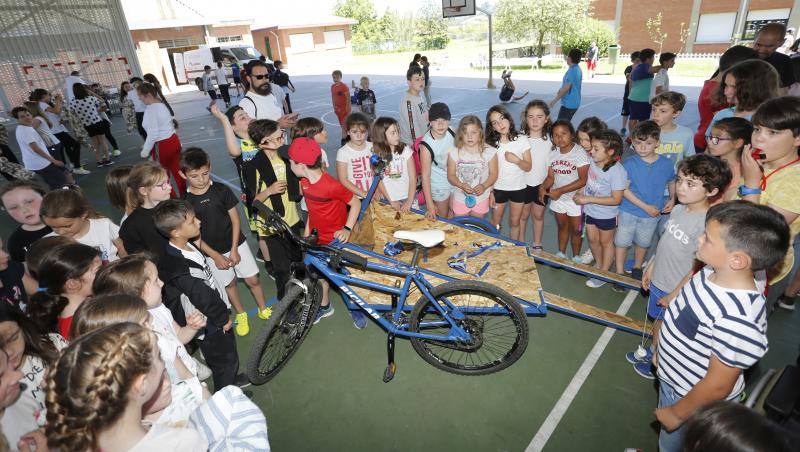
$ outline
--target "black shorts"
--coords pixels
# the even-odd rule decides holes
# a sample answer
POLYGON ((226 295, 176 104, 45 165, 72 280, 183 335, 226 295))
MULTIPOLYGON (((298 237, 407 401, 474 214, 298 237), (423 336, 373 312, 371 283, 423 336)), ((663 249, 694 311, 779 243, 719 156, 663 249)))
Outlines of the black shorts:
POLYGON ((629 105, 630 119, 639 121, 648 120, 650 117, 652 108, 649 102, 645 102, 629 101, 629 105))
POLYGON ((585 215, 585 220, 587 225, 593 225, 600 230, 605 231, 614 230, 617 226, 617 222, 616 218, 604 219, 597 219, 588 215, 585 215))
POLYGON ((624 96, 621 112, 621 116, 629 116, 630 114, 630 102, 628 98, 624 96))
POLYGON ((214 100, 218 99, 218 98, 217 94, 215 90, 211 90, 213 91, 207 91, 208 95, 210 96, 212 100, 214 100))
POLYGON ((549 195, 544 197, 544 203, 539 201, 539 192, 541 188, 541 184, 536 186, 526 186, 525 191, 525 198, 524 203, 527 204, 533 203, 545 207, 549 199, 549 195))
POLYGON ((106 121, 100 121, 102 122, 95 123, 84 127, 90 137, 105 135, 108 124, 106 121))
POLYGON ((233 80, 235 84, 241 84, 242 82, 240 77, 235 77, 234 75, 233 80))
POLYGON ((522 189, 509 191, 504 190, 494 189, 493 191, 496 203, 501 204, 508 202, 523 203, 525 202, 525 194, 526 190, 522 189))
POLYGON ((499 94, 499 99, 504 102, 508 101, 512 98, 514 91, 514 90, 507 86, 504 86, 499 94))
POLYGON ((56 189, 61 188, 68 183, 65 169, 63 167, 59 167, 53 164, 49 164, 49 165, 39 170, 33 170, 37 174, 46 182, 50 189, 56 189))

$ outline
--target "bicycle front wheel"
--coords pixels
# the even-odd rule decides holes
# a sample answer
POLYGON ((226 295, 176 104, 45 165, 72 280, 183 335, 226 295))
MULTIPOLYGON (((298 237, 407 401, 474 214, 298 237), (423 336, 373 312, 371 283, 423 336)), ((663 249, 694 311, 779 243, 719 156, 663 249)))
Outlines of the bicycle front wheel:
MULTIPOLYGON (((508 367, 519 359, 527 348, 529 331, 527 319, 523 310, 511 294, 493 285, 478 281, 453 281, 436 286, 431 293, 437 304, 448 311, 443 299, 456 306, 463 315, 462 319, 454 321, 471 335, 471 341, 463 342, 410 338, 414 350, 426 361, 435 367, 445 371, 461 375, 483 375, 497 372, 508 367)), ((445 317, 432 306, 432 301, 423 295, 412 311, 410 323, 410 332, 447 336, 451 327, 445 317)))
POLYGON ((252 383, 258 385, 268 382, 283 368, 299 347, 307 335, 314 321, 321 302, 321 285, 317 282, 315 287, 311 281, 307 279, 303 281, 309 289, 308 297, 302 288, 295 284, 287 284, 287 289, 285 295, 272 309, 272 314, 265 324, 252 345, 248 359, 246 369, 247 376, 252 383))

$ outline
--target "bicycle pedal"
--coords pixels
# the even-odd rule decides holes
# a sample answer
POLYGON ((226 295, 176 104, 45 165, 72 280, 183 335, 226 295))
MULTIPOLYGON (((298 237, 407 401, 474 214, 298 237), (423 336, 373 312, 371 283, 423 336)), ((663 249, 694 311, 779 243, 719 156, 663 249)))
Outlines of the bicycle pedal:
POLYGON ((396 372, 397 367, 395 363, 391 363, 391 364, 387 366, 384 372, 383 378, 383 382, 386 383, 390 382, 394 377, 396 372))
POLYGON ((386 311, 381 314, 384 319, 390 322, 396 326, 407 324, 409 320, 409 315, 404 312, 402 312, 399 318, 398 322, 395 322, 393 318, 394 314, 394 311, 386 311))

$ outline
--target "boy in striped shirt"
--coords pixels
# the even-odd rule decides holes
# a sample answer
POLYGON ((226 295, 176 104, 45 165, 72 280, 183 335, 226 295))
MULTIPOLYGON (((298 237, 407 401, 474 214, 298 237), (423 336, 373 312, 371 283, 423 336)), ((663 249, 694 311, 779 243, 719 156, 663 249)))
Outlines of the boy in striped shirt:
POLYGON ((789 246, 789 228, 783 216, 771 208, 744 201, 732 201, 711 207, 707 213, 705 233, 699 239, 697 258, 706 265, 681 290, 677 297, 669 303, 660 332, 655 364, 660 384, 658 407, 654 412, 662 426, 659 439, 659 449, 663 451, 680 451, 682 447, 682 425, 691 414, 704 405, 717 400, 738 398, 744 388, 743 370, 755 364, 768 351, 765 300, 753 273, 767 269, 781 262, 789 246))

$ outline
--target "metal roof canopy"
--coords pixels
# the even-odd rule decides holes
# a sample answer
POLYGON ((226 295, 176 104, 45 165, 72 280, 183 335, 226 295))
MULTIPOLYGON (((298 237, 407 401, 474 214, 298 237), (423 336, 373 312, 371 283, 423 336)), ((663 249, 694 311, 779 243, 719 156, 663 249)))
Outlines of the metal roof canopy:
MULTIPOLYGON (((120 0, 0 0, 0 101, 0 107, 7 111, 24 99, 32 88, 61 89, 65 77, 73 70, 78 70, 94 64, 120 58, 126 59, 133 73, 140 74, 140 69, 120 0), (50 76, 32 80, 23 71, 23 66, 32 66, 45 69, 39 73, 49 72, 50 76)), ((118 83, 128 75, 115 65, 101 71, 105 77, 118 83)))

